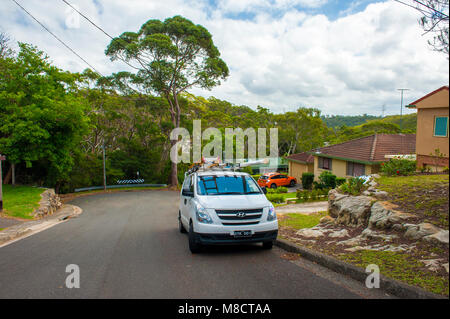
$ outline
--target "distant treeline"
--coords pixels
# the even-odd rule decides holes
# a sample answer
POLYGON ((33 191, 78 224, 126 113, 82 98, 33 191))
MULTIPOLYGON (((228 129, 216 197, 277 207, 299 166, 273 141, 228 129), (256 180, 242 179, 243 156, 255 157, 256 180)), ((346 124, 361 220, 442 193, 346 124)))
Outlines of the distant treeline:
POLYGON ((352 115, 348 116, 340 115, 325 115, 321 116, 322 119, 327 126, 327 127, 332 128, 338 128, 342 126, 356 126, 365 123, 370 120, 380 119, 383 117, 379 116, 376 116, 364 114, 362 115, 352 115))
POLYGON ((402 127, 402 130, 408 130, 415 133, 417 123, 416 114, 412 112, 412 114, 403 115, 402 117, 399 115, 392 115, 384 117, 364 114, 362 115, 351 115, 347 116, 341 115, 322 115, 321 117, 327 127, 332 128, 339 128, 343 126, 352 127, 357 126, 373 121, 377 120, 386 123, 390 123, 395 124, 402 127))

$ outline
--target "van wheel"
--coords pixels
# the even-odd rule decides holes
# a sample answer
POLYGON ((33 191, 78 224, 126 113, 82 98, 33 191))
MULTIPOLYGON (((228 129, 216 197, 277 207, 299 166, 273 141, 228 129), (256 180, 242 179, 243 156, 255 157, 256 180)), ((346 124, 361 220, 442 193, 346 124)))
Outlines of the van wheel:
POLYGON ((270 188, 275 189, 277 188, 277 186, 274 182, 273 184, 271 184, 270 188))
POLYGON ((189 240, 189 248, 192 254, 199 253, 201 249, 201 245, 195 241, 195 236, 192 223, 191 221, 189 228, 188 236, 189 240))
POLYGON ((272 249, 273 245, 273 241, 267 241, 263 242, 263 249, 272 249))
POLYGON ((296 183, 293 179, 290 183, 290 186, 293 187, 297 184, 296 183))
POLYGON ((181 221, 181 214, 179 213, 178 219, 179 229, 180 233, 186 233, 186 231, 181 221))

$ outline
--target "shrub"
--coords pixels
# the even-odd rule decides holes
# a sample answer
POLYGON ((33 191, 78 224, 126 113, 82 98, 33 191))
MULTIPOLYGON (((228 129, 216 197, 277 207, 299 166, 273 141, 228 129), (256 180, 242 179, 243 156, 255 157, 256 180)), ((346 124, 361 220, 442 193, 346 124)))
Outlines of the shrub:
POLYGON ((303 189, 311 189, 313 184, 314 178, 314 173, 312 173, 306 172, 302 174, 302 185, 303 189))
POLYGON ((319 179, 320 184, 324 185, 323 186, 322 189, 325 188, 332 188, 332 189, 336 187, 336 175, 335 175, 328 171, 325 171, 320 174, 319 179))
POLYGON ((346 178, 338 177, 336 179, 336 185, 337 187, 345 183, 346 182, 346 178))
POLYGON ((276 193, 287 193, 288 191, 289 190, 285 187, 279 187, 277 188, 276 189, 276 193))
POLYGON ((316 190, 312 190, 310 193, 310 197, 312 201, 313 199, 313 201, 317 199, 318 197, 318 192, 320 191, 316 190))
POLYGON ((364 183, 365 181, 366 180, 357 177, 353 177, 353 178, 348 179, 345 183, 340 186, 340 190, 344 192, 345 193, 352 195, 357 195, 361 194, 361 193, 365 187, 364 183))
POLYGON ((389 176, 409 175, 413 174, 416 170, 416 161, 405 159, 394 158, 392 159, 391 159, 387 162, 381 164, 381 172, 389 176))
POLYGON ((262 174, 258 174, 254 175, 251 175, 254 180, 257 181, 261 175, 262 174))
POLYGON ((270 193, 266 194, 267 199, 273 203, 284 203, 285 201, 284 196, 280 194, 268 194, 270 193))

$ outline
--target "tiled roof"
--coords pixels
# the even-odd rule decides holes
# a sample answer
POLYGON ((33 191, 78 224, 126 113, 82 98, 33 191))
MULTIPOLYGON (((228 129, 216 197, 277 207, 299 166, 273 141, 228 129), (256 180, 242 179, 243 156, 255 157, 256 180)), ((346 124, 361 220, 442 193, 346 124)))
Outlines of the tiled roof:
POLYGON ((375 162, 386 161, 385 155, 400 155, 415 154, 416 136, 415 134, 377 134, 373 135, 348 141, 343 143, 320 148, 315 150, 314 154, 319 156, 340 158, 348 160, 352 160, 366 162, 375 162))
POLYGON ((293 154, 291 155, 286 157, 286 159, 300 162, 307 163, 314 163, 314 157, 312 154, 305 152, 301 152, 303 153, 293 154))

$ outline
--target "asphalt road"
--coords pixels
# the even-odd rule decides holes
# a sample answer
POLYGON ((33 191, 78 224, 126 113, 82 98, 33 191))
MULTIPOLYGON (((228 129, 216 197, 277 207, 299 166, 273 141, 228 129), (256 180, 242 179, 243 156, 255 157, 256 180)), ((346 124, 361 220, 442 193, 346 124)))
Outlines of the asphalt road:
POLYGON ((281 249, 265 250, 258 244, 238 246, 210 247, 200 254, 194 256, 189 252, 187 235, 178 232, 177 221, 178 193, 167 191, 143 191, 105 194, 82 197, 74 200, 70 203, 79 206, 84 210, 82 215, 0 249, 0 298, 284 298, 380 298, 389 297, 377 289, 368 289, 358 282, 302 259, 288 260, 286 253, 281 249), (80 288, 66 288, 66 266, 70 264, 77 264, 80 270, 80 288))

